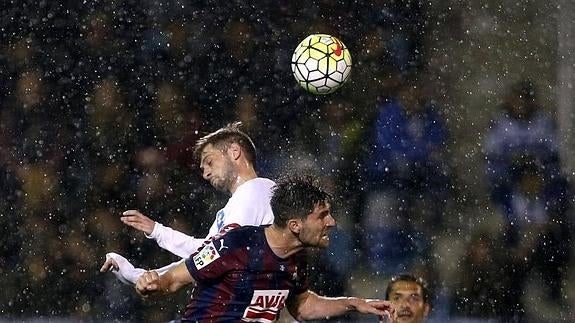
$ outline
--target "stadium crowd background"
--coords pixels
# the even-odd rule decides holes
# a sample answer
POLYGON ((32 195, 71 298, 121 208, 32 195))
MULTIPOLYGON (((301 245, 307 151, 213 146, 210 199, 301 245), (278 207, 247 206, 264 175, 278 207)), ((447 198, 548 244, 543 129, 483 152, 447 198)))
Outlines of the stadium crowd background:
MULTIPOLYGON (((320 175, 339 200, 336 207, 340 227, 328 252, 315 255, 311 263, 324 269, 314 280, 315 289, 326 294, 345 292, 383 298, 385 278, 399 271, 415 271, 428 279, 435 293, 433 318, 439 322, 460 319, 519 319, 540 322, 574 321, 570 231, 572 219, 570 179, 560 171, 560 153, 549 141, 517 155, 488 138, 505 138, 494 130, 501 113, 516 105, 527 104, 538 113, 518 116, 521 121, 540 114, 555 118, 553 56, 552 30, 552 6, 531 1, 505 8, 496 1, 460 6, 456 0, 430 4, 418 1, 318 2, 232 1, 125 1, 82 2, 20 1, 1 8, 0 97, 0 283, 0 320, 44 317, 78 320, 167 320, 175 318, 186 301, 186 291, 157 302, 142 302, 131 289, 98 271, 106 252, 117 251, 144 267, 154 268, 176 260, 141 234, 122 226, 118 216, 126 209, 137 208, 154 219, 193 235, 203 236, 227 197, 216 194, 202 179, 190 151, 196 138, 231 121, 240 119, 259 149, 259 175, 274 178, 283 173, 307 171, 320 175), (337 34, 350 49, 354 62, 350 82, 330 96, 311 96, 296 85, 289 66, 293 48, 309 33, 337 34), (544 204, 534 227, 518 226, 513 211, 516 188, 544 204), (416 123, 402 119, 405 106, 415 107, 416 123)), ((542 133, 554 135, 555 125, 542 122, 542 133)))

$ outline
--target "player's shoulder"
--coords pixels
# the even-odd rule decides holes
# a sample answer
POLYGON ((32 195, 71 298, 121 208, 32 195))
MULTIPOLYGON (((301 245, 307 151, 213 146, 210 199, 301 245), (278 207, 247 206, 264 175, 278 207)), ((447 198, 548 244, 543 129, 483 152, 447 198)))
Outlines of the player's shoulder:
POLYGON ((233 235, 237 235, 248 234, 259 231, 264 230, 260 227, 262 226, 252 225, 241 225, 236 223, 232 223, 223 227, 218 233, 218 234, 213 237, 217 239, 222 236, 233 235))
POLYGON ((243 185, 239 186, 243 189, 248 190, 262 190, 266 189, 267 190, 271 189, 276 184, 273 180, 266 178, 261 177, 257 177, 246 182, 243 185))
POLYGON ((225 239, 228 241, 232 241, 234 245, 244 245, 255 239, 258 239, 258 237, 264 237, 265 240, 264 227, 262 226, 255 226, 247 225, 233 228, 225 231, 221 231, 213 240, 225 239))
POLYGON ((265 178, 257 178, 250 180, 239 186, 235 193, 233 194, 232 198, 234 197, 239 198, 237 197, 248 198, 255 198, 263 196, 271 195, 272 188, 275 186, 275 182, 269 179, 265 178))
POLYGON ((228 234, 237 235, 237 236, 248 235, 260 232, 263 232, 264 228, 265 227, 260 226, 250 225, 244 225, 246 226, 241 226, 228 231, 227 235, 228 234))

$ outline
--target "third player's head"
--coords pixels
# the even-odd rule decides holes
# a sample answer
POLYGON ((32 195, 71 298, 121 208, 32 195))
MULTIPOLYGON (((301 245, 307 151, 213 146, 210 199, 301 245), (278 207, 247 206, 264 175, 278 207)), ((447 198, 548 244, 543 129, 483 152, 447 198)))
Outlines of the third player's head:
POLYGON ((202 176, 213 186, 219 190, 233 192, 241 180, 242 175, 249 177, 255 177, 254 167, 256 155, 255 146, 249 136, 240 130, 241 122, 234 122, 207 135, 199 139, 195 145, 194 154, 199 161, 202 172, 202 176))
POLYGON ((431 309, 430 297, 428 288, 426 282, 421 278, 408 274, 403 274, 392 277, 387 287, 385 295, 385 299, 391 301, 395 309, 397 317, 397 322, 404 323, 422 323, 427 317, 431 309))
POLYGON ((304 247, 326 247, 329 243, 329 231, 334 227, 336 223, 331 213, 331 208, 330 195, 320 188, 312 178, 308 177, 290 177, 279 180, 276 185, 270 202, 274 216, 274 226, 285 230, 289 229, 292 235, 298 240, 300 245, 304 247))

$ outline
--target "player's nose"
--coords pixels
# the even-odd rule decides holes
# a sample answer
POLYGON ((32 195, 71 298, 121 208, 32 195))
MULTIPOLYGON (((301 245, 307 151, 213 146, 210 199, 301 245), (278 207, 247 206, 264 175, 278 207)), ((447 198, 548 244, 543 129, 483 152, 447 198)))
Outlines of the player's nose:
POLYGON ((326 226, 330 227, 334 227, 336 225, 336 221, 334 217, 330 214, 330 215, 326 217, 326 226))
POLYGON ((205 180, 209 180, 209 179, 211 176, 211 172, 208 170, 204 168, 202 174, 202 175, 205 180))

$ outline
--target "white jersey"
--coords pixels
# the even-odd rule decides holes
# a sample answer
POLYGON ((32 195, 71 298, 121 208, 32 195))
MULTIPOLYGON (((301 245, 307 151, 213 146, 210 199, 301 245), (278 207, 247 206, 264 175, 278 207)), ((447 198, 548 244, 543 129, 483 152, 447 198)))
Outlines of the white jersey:
POLYGON ((256 178, 246 182, 239 186, 223 208, 216 213, 216 218, 210 229, 206 238, 212 237, 218 233, 225 226, 232 224, 237 224, 241 226, 249 225, 253 225, 257 226, 271 224, 274 219, 270 204, 272 189, 275 184, 273 181, 265 178, 256 178))
MULTIPOLYGON (((152 233, 147 237, 156 240, 159 246, 184 259, 188 257, 200 248, 205 241, 218 233, 224 227, 230 225, 237 225, 241 226, 252 225, 258 226, 271 224, 274 219, 270 203, 272 189, 275 184, 272 180, 264 178, 256 178, 239 185, 224 207, 216 213, 216 218, 205 238, 195 238, 156 222, 152 233)), ((121 282, 134 284, 139 277, 145 270, 140 268, 136 268, 123 257, 115 253, 108 253, 106 257, 115 259, 119 266, 119 270, 114 272, 121 282)), ((181 262, 180 261, 155 270, 161 275, 181 262)))

